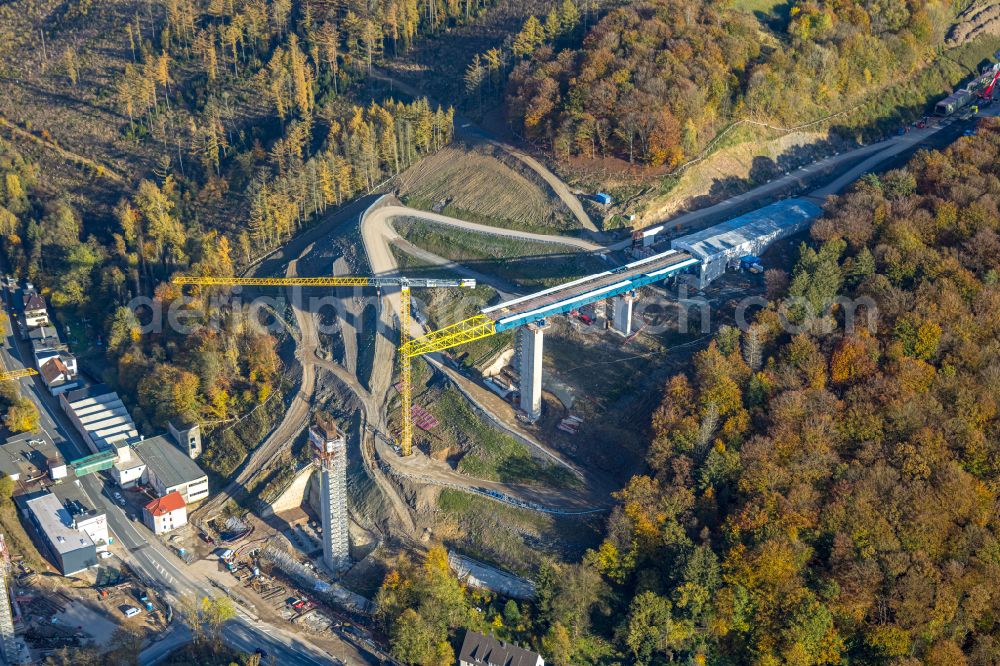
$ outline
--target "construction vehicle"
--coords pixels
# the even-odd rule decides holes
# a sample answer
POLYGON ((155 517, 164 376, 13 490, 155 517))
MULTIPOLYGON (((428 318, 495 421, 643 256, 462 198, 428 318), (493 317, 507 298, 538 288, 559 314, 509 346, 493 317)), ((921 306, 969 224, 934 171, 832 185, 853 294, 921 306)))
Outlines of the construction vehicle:
POLYGON ((964 87, 956 91, 935 105, 935 116, 950 116, 958 112, 977 99, 991 100, 993 90, 1000 74, 1000 63, 988 67, 974 80, 964 87))
POLYGON ((990 82, 983 91, 981 91, 978 95, 980 99, 985 101, 986 105, 992 102, 992 94, 995 87, 1000 76, 1000 69, 997 69, 990 82))
POLYGON ((409 456, 412 452, 412 435, 413 429, 412 406, 412 358, 438 350, 428 348, 424 351, 414 351, 410 337, 411 303, 410 288, 476 288, 475 279, 447 279, 392 277, 314 277, 290 278, 196 277, 178 276, 171 281, 179 285, 220 286, 335 287, 375 287, 380 290, 384 287, 400 287, 400 304, 399 318, 400 338, 400 389, 402 416, 401 422, 400 447, 402 456, 409 456))

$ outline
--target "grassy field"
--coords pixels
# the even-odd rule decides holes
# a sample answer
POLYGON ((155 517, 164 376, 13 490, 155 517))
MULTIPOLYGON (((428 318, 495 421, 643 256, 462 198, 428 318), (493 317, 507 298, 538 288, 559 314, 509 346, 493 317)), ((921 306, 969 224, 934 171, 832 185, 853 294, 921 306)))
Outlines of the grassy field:
POLYGON ((441 511, 436 533, 451 547, 458 547, 464 554, 522 575, 531 576, 545 557, 571 561, 578 559, 587 548, 596 546, 600 538, 599 530, 604 518, 585 519, 561 518, 516 508, 458 491, 443 490, 437 503, 441 511))
MULTIPOLYGON (((473 410, 456 388, 432 383, 429 367, 423 363, 416 363, 413 368, 417 402, 437 417, 441 424, 430 432, 416 431, 416 439, 424 443, 433 455, 453 457, 460 455, 457 470, 474 477, 511 483, 538 484, 550 486, 568 486, 577 482, 576 478, 561 467, 540 461, 533 457, 521 442, 494 427, 473 410)), ((429 290, 421 293, 429 315, 438 327, 471 315, 496 295, 490 287, 481 285, 474 290, 429 290)), ((513 332, 509 331, 466 344, 451 351, 456 356, 465 355, 461 362, 470 367, 490 360, 513 343, 513 332)), ((428 268, 427 264, 393 248, 399 267, 413 270, 428 268)), ((445 274, 444 270, 430 269, 428 274, 445 274)))
MULTIPOLYGON (((567 487, 578 483, 576 477, 556 465, 541 461, 531 456, 526 446, 510 435, 498 429, 473 409, 456 388, 442 381, 441 375, 433 375, 430 366, 425 363, 418 362, 413 364, 414 401, 436 417, 441 423, 430 431, 414 429, 414 438, 418 446, 423 446, 436 458, 458 458, 457 471, 486 480, 535 485, 567 487)), ((393 429, 398 427, 399 410, 397 399, 394 395, 389 413, 393 429)))
POLYGON ((527 288, 553 285, 577 277, 606 269, 607 265, 596 257, 566 246, 463 231, 423 221, 408 221, 396 225, 397 230, 409 242, 444 258, 460 262, 478 271, 527 288))
POLYGON ((50 568, 31 540, 18 518, 15 508, 12 501, 0 509, 0 530, 3 534, 8 549, 13 557, 21 556, 26 564, 37 571, 44 571, 50 568))
POLYGON ((510 483, 566 487, 576 482, 575 477, 563 468, 550 463, 542 462, 532 457, 525 446, 514 438, 485 422, 468 404, 463 396, 454 387, 447 387, 425 407, 441 421, 441 425, 434 429, 434 437, 454 442, 466 451, 458 463, 458 471, 479 478, 510 483))
POLYGON ((453 217, 502 227, 536 231, 547 231, 577 228, 575 220, 560 202, 546 188, 494 156, 492 147, 487 145, 473 148, 456 145, 443 149, 434 155, 424 159, 401 176, 400 195, 408 205, 429 211, 441 202, 448 202, 440 212, 453 217))
POLYGON ((776 13, 776 9, 784 5, 788 5, 788 0, 733 0, 733 6, 734 8, 754 13, 762 13, 768 15, 772 15, 776 13))

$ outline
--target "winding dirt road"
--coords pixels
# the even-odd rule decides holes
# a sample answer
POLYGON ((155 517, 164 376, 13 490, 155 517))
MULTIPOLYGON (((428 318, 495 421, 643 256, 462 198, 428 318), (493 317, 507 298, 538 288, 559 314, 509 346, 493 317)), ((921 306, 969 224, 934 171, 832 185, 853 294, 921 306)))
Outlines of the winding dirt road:
POLYGON ((595 234, 600 232, 597 227, 586 213, 579 199, 567 184, 537 160, 524 152, 490 138, 489 143, 505 151, 523 163, 534 171, 543 179, 570 210, 582 227, 595 234))
MULTIPOLYGON (((380 440, 372 437, 382 461, 405 475, 446 487, 489 488, 525 502, 559 510, 574 511, 602 508, 605 494, 588 483, 580 489, 559 489, 518 486, 482 480, 460 474, 445 463, 430 459, 418 452, 406 459, 401 458, 380 440)), ((570 245, 579 249, 593 251, 603 248, 587 241, 487 227, 436 214, 418 211, 394 204, 391 198, 385 196, 362 216, 360 228, 363 242, 373 274, 389 275, 398 273, 398 266, 389 246, 398 235, 392 225, 404 218, 416 218, 488 234, 570 245)), ((379 418, 370 424, 380 432, 388 432, 384 417, 395 358, 395 341, 381 334, 377 342, 376 360, 371 384, 373 400, 383 405, 379 418)), ((400 310, 399 290, 384 290, 380 319, 383 330, 388 331, 398 327, 398 314, 400 310)), ((582 477, 580 470, 558 453, 525 433, 517 432, 519 436, 537 448, 542 457, 569 470, 574 476, 582 477)), ((453 381, 461 382, 467 398, 475 399, 468 382, 446 371, 453 381)), ((422 335, 425 331, 414 318, 411 322, 411 336, 422 335)), ((435 355, 431 355, 436 366, 443 370, 443 365, 435 355)))
MULTIPOLYGON (((394 203, 392 198, 385 196, 383 205, 372 208, 362 223, 362 230, 366 251, 371 252, 374 245, 385 245, 403 239, 388 221, 393 220, 399 223, 408 218, 414 218, 460 229, 465 231, 520 240, 569 246, 585 251, 596 252, 606 250, 604 246, 585 240, 565 236, 535 233, 485 225, 458 219, 436 213, 418 210, 394 203), (374 235, 365 236, 365 228, 377 231, 382 240, 377 240, 374 235)), ((379 254, 379 265, 394 271, 397 267, 394 260, 386 260, 379 254)), ((372 265, 375 274, 382 274, 372 265)))
MULTIPOLYGON (((377 451, 378 441, 373 432, 388 433, 387 412, 395 363, 400 302, 398 289, 383 289, 372 371, 367 390, 358 378, 357 332, 353 324, 361 318, 361 307, 348 297, 339 312, 345 354, 343 365, 321 357, 315 314, 306 310, 294 287, 288 294, 296 323, 291 335, 296 345, 295 356, 302 369, 299 386, 281 422, 242 464, 233 480, 198 509, 196 518, 206 519, 218 512, 229 499, 239 497, 255 476, 265 470, 283 447, 289 445, 309 423, 317 367, 328 371, 355 393, 362 407, 366 429, 361 441, 361 451, 366 470, 387 498, 404 530, 412 534, 416 527, 413 511, 400 495, 399 490, 380 467, 379 459, 396 468, 396 474, 415 478, 446 487, 487 488, 526 503, 570 512, 595 508, 579 490, 543 489, 526 486, 513 486, 464 476, 442 463, 417 455, 411 460, 402 460, 382 443, 383 451, 377 451)), ((404 240, 392 225, 418 219, 467 231, 534 242, 557 244, 583 251, 603 251, 603 246, 577 238, 501 229, 402 206, 393 199, 384 196, 361 215, 360 228, 363 244, 372 273, 376 275, 397 274, 399 268, 391 249, 393 245, 424 260, 489 283, 502 293, 512 294, 512 286, 416 247, 404 240)), ((546 457, 579 476, 577 468, 553 451, 525 433, 519 433, 546 457)), ((285 276, 298 276, 298 263, 313 251, 318 238, 301 249, 287 264, 285 276)), ((334 262, 333 273, 341 275, 350 272, 346 262, 340 257, 334 262)), ((425 332, 414 319, 410 334, 419 335, 425 332)))
MULTIPOLYGON (((209 518, 219 511, 229 499, 240 497, 251 480, 265 468, 282 447, 290 444, 308 424, 315 384, 315 372, 312 360, 316 358, 319 341, 313 313, 301 309, 300 287, 288 288, 288 297, 292 307, 298 331, 296 338, 296 357, 302 369, 298 389, 280 423, 241 465, 235 478, 222 490, 215 493, 192 513, 192 517, 209 518)), ((297 259, 289 261, 286 271, 286 277, 297 277, 297 259)), ((305 256, 313 248, 311 243, 299 256, 305 256)))
MULTIPOLYGON (((198 512, 220 507, 263 467, 281 446, 290 442, 308 423, 310 405, 315 384, 315 365, 330 371, 355 392, 364 408, 366 427, 361 446, 366 469, 387 497, 411 535, 415 525, 412 508, 402 499, 396 486, 379 466, 379 452, 384 463, 396 466, 395 473, 448 487, 462 484, 472 492, 474 488, 492 488, 511 497, 572 510, 582 508, 579 493, 510 486, 466 477, 427 458, 401 460, 383 444, 379 445, 371 431, 388 432, 386 415, 396 354, 399 302, 399 290, 383 290, 369 391, 357 379, 357 349, 345 343, 345 367, 317 356, 318 343, 313 315, 296 308, 294 314, 298 328, 296 356, 303 368, 302 380, 285 418, 243 465, 236 479, 198 512)), ((301 248, 328 235, 336 225, 359 220, 362 241, 373 275, 397 274, 398 266, 390 249, 393 245, 429 263, 443 266, 507 291, 508 287, 406 242, 392 226, 408 219, 421 219, 467 231, 570 246, 583 251, 611 251, 632 243, 628 240, 605 247, 580 239, 500 229, 408 208, 388 198, 374 204, 372 198, 347 205, 291 243, 273 261, 281 261, 292 248, 301 248)), ((840 166, 841 162, 862 157, 867 158, 807 195, 817 199, 836 193, 865 172, 919 144, 951 120, 827 159, 712 207, 681 215, 666 223, 683 227, 707 224, 717 218, 734 215, 735 209, 758 202, 791 181, 804 181, 810 170, 840 166)), ((288 261, 286 275, 296 275, 296 262, 313 249, 311 244, 288 261)), ((356 335, 349 318, 343 317, 345 338, 356 335)), ((415 321, 411 334, 418 335, 423 332, 415 321)))
MULTIPOLYGON (((533 171, 551 188, 553 192, 568 208, 582 228, 593 233, 599 233, 598 228, 586 213, 579 199, 569 186, 537 159, 514 147, 495 138, 480 126, 456 112, 455 123, 455 136, 487 143, 509 154, 533 171)), ((375 71, 370 76, 388 82, 394 87, 414 98, 426 97, 426 95, 411 85, 401 81, 383 72, 375 71)))

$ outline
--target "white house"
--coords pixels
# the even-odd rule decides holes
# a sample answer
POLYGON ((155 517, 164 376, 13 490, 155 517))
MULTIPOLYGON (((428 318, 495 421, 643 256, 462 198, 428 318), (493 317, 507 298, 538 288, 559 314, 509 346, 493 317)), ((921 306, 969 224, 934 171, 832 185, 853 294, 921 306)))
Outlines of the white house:
POLYGON ((58 395, 61 393, 77 386, 76 377, 76 373, 71 369, 67 365, 58 354, 44 358, 38 366, 42 380, 46 385, 52 395, 58 395))
POLYGON ((38 293, 32 289, 25 291, 22 295, 22 299, 25 325, 30 328, 46 325, 49 321, 45 301, 38 293))
POLYGON ((162 534, 173 530, 187 524, 187 516, 186 503, 179 492, 175 491, 151 501, 144 508, 143 515, 145 524, 156 534, 162 534))

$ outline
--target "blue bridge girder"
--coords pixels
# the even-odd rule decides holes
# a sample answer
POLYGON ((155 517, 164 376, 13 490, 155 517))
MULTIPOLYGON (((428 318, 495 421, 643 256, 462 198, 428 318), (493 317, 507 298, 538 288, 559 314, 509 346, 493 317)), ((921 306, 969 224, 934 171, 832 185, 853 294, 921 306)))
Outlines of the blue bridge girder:
POLYGON ((494 320, 495 332, 504 331, 542 320, 548 317, 569 312, 593 303, 636 290, 644 286, 664 281, 693 267, 700 264, 699 260, 682 251, 671 250, 603 272, 591 275, 529 295, 514 299, 483 309, 482 314, 494 320))

